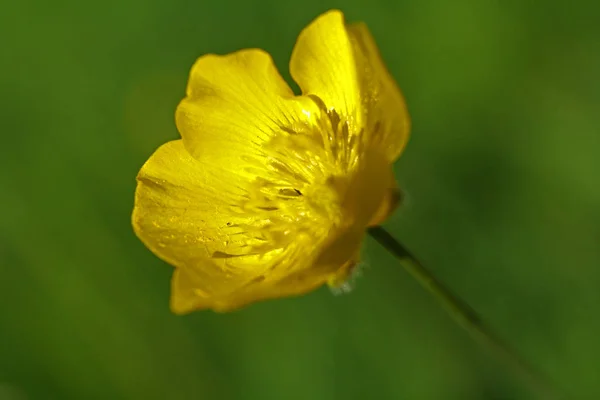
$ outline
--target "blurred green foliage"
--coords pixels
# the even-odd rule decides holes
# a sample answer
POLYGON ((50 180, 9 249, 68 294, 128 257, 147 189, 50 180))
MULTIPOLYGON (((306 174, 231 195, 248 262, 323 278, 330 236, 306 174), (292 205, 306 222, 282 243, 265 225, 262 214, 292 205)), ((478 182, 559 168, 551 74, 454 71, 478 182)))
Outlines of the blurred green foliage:
POLYGON ((252 46, 270 51, 287 79, 287 64, 297 33, 313 18, 329 8, 342 7, 349 20, 367 21, 391 70, 405 92, 413 120, 413 137, 397 167, 398 180, 409 196, 407 204, 386 225, 446 283, 473 305, 498 332, 576 399, 600 399, 600 178, 600 3, 589 1, 404 0, 282 1, 107 1, 99 2, 29 0, 2 4, 1 23, 0 106, 0 399, 313 399, 532 399, 534 395, 466 336, 388 254, 370 240, 366 244, 363 273, 351 295, 334 296, 325 288, 304 297, 261 303, 231 314, 198 313, 178 318, 168 311, 170 268, 151 254, 133 235, 130 220, 136 172, 158 145, 177 136, 172 112, 184 93, 188 71, 196 57, 208 52, 225 53, 252 46))

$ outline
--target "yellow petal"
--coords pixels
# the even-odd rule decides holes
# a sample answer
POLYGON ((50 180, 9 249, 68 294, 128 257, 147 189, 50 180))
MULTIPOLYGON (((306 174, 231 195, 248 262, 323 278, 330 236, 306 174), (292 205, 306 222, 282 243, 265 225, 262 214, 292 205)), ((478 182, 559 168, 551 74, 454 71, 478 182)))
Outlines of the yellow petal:
POLYGON ((214 163, 238 166, 243 159, 250 154, 261 154, 262 146, 276 135, 288 130, 293 130, 295 125, 305 123, 310 119, 311 111, 317 107, 307 98, 294 98, 292 91, 279 74, 270 55, 260 49, 249 49, 222 56, 218 55, 206 55, 198 59, 192 68, 188 84, 186 97, 177 108, 176 122, 187 149, 195 157, 208 164, 214 163))
POLYGON ((335 109, 342 117, 347 119, 355 134, 365 135, 367 142, 380 144, 390 162, 394 161, 400 154, 408 139, 410 123, 404 100, 394 80, 386 69, 373 38, 364 24, 345 25, 343 14, 339 11, 334 10, 321 15, 306 28, 300 34, 292 55, 290 66, 292 76, 301 88, 304 94, 311 94, 320 97, 328 108, 335 109))
POLYGON ((197 267, 177 268, 173 273, 171 289, 171 310, 177 314, 184 314, 189 312, 208 308, 218 312, 229 312, 259 301, 270 299, 302 295, 326 283, 335 286, 347 279, 357 261, 364 232, 353 231, 345 233, 338 237, 334 234, 330 239, 334 242, 323 247, 319 246, 311 247, 312 241, 300 238, 296 245, 301 247, 303 251, 285 271, 268 271, 253 276, 252 280, 247 280, 243 283, 237 279, 228 279, 222 275, 207 275, 206 271, 214 270, 214 266, 210 266, 210 259, 197 267), (220 286, 221 291, 214 291, 215 284, 220 286), (206 291, 208 286, 213 291, 206 291))
POLYGON ((240 212, 235 205, 245 196, 246 181, 214 165, 209 166, 189 155, 180 139, 161 146, 144 165, 139 174, 132 220, 135 232, 145 245, 159 257, 176 267, 172 282, 171 309, 177 313, 185 313, 197 309, 210 308, 217 311, 228 311, 264 299, 303 294, 323 284, 343 265, 357 253, 361 240, 342 229, 333 229, 325 225, 317 227, 311 232, 292 232, 293 240, 288 246, 257 253, 263 242, 255 237, 256 233, 248 230, 256 218, 253 214, 240 212))
POLYGON ((264 277, 260 276, 226 296, 211 296, 199 289, 203 284, 202 280, 197 276, 195 269, 176 269, 173 274, 171 286, 171 294, 170 309, 177 314, 185 314, 196 310, 209 309, 219 312, 226 312, 233 311, 253 303, 263 300, 301 295, 313 290, 324 283, 326 278, 322 276, 309 275, 305 277, 294 277, 290 276, 285 281, 271 282, 265 282, 264 277))
MULTIPOLYGON (((185 149, 181 140, 177 140, 165 144, 156 151, 144 165, 139 173, 132 219, 134 230, 143 243, 158 256, 167 262, 177 267, 185 267, 190 266, 202 269, 208 277, 225 272, 232 278, 245 278, 239 270, 229 271, 231 265, 221 260, 217 262, 205 262, 220 252, 236 255, 245 255, 244 246, 248 239, 244 237, 238 238, 240 230, 237 226, 248 221, 249 217, 233 213, 229 204, 237 201, 245 192, 239 187, 244 182, 232 175, 226 179, 220 179, 225 174, 217 167, 208 169, 189 154, 185 149)), ((216 292, 222 289, 206 287, 207 292, 216 292)))

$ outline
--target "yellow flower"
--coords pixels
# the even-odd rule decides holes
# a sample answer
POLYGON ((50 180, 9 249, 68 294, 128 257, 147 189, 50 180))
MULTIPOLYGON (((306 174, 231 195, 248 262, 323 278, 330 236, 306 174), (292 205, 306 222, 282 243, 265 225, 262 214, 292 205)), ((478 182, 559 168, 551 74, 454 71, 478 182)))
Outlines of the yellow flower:
POLYGON ((182 139, 163 144, 150 158, 139 172, 132 220, 136 234, 152 252, 175 267, 172 282, 171 309, 176 313, 186 313, 198 309, 229 311, 259 300, 304 294, 326 283, 335 286, 344 281, 357 261, 367 227, 380 223, 393 211, 398 199, 392 165, 403 149, 408 138, 409 120, 403 97, 382 61, 373 38, 364 24, 345 24, 341 11, 333 10, 320 16, 301 32, 291 57, 290 71, 304 94, 296 96, 279 74, 269 54, 259 49, 242 50, 225 56, 206 55, 198 59, 191 70, 186 96, 176 110, 176 123, 182 139))

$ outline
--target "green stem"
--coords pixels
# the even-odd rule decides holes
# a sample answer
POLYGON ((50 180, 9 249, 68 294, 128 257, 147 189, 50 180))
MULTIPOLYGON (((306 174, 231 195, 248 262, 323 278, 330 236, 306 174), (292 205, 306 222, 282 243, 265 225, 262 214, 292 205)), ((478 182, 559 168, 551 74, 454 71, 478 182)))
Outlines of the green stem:
POLYGON ((369 234, 380 244, 397 258, 409 274, 413 276, 426 290, 434 296, 449 313, 454 320, 468 332, 471 336, 508 365, 543 399, 560 399, 556 392, 542 376, 537 372, 510 347, 494 335, 485 325, 475 311, 467 304, 455 295, 448 289, 428 270, 400 243, 382 227, 377 226, 369 229, 369 234))

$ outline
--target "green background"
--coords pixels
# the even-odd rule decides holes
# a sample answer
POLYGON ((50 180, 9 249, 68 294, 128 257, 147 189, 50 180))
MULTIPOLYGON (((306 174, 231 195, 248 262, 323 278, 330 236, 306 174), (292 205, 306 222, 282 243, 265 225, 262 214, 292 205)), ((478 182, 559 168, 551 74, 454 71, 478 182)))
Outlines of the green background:
POLYGON ((326 287, 303 297, 265 302, 228 315, 202 312, 179 318, 168 310, 170 267, 153 256, 134 236, 130 224, 135 174, 158 145, 178 136, 173 121, 174 108, 183 95, 189 70, 195 58, 207 52, 226 53, 250 46, 270 51, 287 79, 287 63, 297 34, 310 20, 329 8, 342 7, 349 20, 367 22, 379 44, 384 58, 405 93, 413 121, 412 139, 396 167, 399 183, 408 193, 407 203, 385 225, 441 278, 479 311, 493 328, 575 399, 600 399, 600 48, 600 7, 598 2, 464 0, 396 1, 176 1, 108 0, 100 2, 28 0, 3 3, 0 18, 2 53, 0 68, 0 399, 465 399, 534 399, 533 394, 459 329, 432 298, 376 242, 366 241, 362 275, 350 294, 334 296, 326 287))

